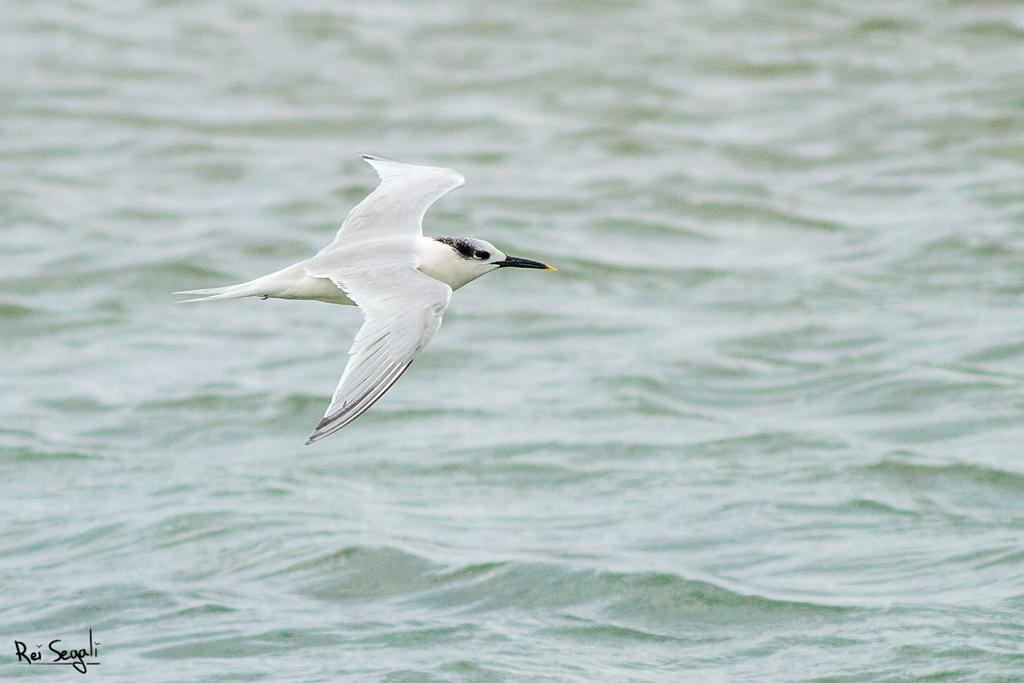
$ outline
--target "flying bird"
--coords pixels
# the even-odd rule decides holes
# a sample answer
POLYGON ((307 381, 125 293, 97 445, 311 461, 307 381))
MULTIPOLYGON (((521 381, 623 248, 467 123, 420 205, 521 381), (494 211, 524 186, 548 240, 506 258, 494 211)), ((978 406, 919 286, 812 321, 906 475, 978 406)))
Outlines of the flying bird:
POLYGON ((348 361, 327 411, 307 440, 307 446, 343 428, 367 411, 403 374, 439 328, 453 291, 489 272, 505 267, 556 270, 551 266, 531 260, 506 255, 486 240, 464 237, 424 237, 421 222, 428 208, 444 195, 466 183, 463 176, 452 169, 403 163, 365 154, 360 156, 377 171, 381 183, 347 215, 333 242, 308 259, 242 284, 175 293, 196 296, 179 303, 251 297, 309 300, 360 307, 364 319, 350 349, 348 361))

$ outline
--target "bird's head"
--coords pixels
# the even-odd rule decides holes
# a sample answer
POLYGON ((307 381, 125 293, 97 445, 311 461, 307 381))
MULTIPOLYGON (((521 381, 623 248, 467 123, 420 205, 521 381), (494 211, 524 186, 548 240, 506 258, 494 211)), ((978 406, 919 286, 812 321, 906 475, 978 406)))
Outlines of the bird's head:
POLYGON ((553 270, 557 270, 553 267, 536 261, 506 255, 489 242, 473 238, 457 237, 438 237, 433 240, 443 248, 430 263, 424 263, 422 269, 430 275, 447 283, 455 289, 495 269, 508 267, 553 270))

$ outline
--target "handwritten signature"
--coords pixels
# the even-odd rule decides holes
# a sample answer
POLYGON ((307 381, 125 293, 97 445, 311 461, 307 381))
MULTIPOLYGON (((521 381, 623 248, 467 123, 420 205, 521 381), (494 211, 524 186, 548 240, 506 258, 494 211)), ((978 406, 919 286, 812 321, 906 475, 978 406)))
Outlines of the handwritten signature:
POLYGON ((99 641, 94 641, 92 628, 89 628, 89 648, 66 648, 61 645, 63 639, 55 639, 48 642, 47 647, 51 657, 48 661, 44 661, 43 644, 37 644, 34 650, 30 650, 26 643, 18 640, 14 640, 15 654, 18 662, 31 665, 58 665, 71 666, 82 675, 88 672, 88 666, 99 665, 100 661, 97 661, 99 641))

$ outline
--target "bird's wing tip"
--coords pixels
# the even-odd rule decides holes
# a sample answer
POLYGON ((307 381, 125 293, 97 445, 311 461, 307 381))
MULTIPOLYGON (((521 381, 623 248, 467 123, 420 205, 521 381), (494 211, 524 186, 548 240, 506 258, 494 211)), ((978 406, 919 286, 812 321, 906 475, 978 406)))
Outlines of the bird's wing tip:
POLYGON ((358 156, 365 161, 371 165, 375 162, 390 163, 402 163, 381 156, 372 154, 364 153, 359 153, 358 156))
POLYGON ((405 175, 409 170, 412 165, 403 162, 399 162, 375 155, 360 153, 359 156, 374 169, 378 176, 383 180, 397 176, 405 175))
POLYGON ((307 439, 304 445, 310 445, 322 439, 330 433, 322 431, 325 426, 327 426, 327 421, 326 418, 320 421, 314 428, 314 429, 307 439))
POLYGON ((361 153, 358 156, 371 166, 382 180, 406 176, 410 174, 416 174, 422 177, 435 177, 444 176, 451 184, 449 190, 461 187, 466 183, 463 175, 450 168, 430 166, 398 161, 371 154, 361 153))

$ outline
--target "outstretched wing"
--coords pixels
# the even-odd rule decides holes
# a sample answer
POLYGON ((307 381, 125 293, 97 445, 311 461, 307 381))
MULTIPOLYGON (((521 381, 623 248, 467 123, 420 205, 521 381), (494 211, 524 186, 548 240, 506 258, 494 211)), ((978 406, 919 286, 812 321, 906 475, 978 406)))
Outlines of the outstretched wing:
POLYGON ((343 268, 321 275, 330 278, 360 307, 365 319, 349 352, 349 360, 324 417, 316 426, 306 443, 313 443, 343 428, 369 409, 399 378, 438 330, 452 293, 450 286, 420 272, 410 265, 391 264, 383 267, 343 268))
POLYGON ((402 163, 364 154, 362 158, 374 168, 381 180, 377 188, 353 209, 347 216, 329 249, 340 242, 351 244, 364 240, 393 237, 414 237, 422 235, 422 220, 429 207, 447 193, 464 185, 465 180, 462 175, 451 169, 402 163))

